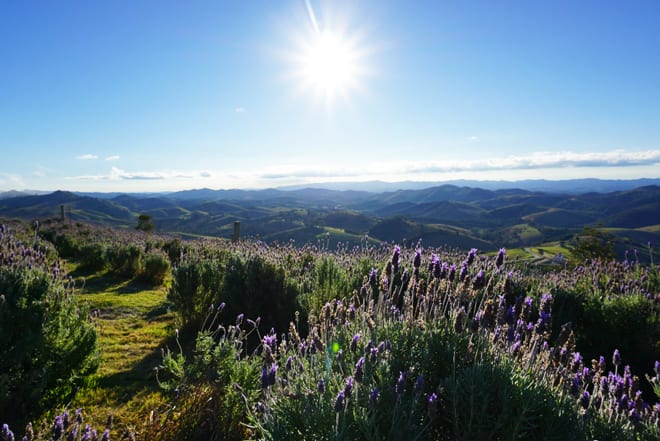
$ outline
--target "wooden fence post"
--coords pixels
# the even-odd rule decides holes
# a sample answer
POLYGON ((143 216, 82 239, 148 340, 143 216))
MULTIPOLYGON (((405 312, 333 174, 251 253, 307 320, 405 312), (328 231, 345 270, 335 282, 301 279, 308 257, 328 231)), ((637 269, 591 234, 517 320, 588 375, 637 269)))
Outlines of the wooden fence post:
POLYGON ((236 243, 239 241, 240 235, 240 221, 236 221, 234 222, 234 226, 233 233, 231 239, 232 243, 236 243))

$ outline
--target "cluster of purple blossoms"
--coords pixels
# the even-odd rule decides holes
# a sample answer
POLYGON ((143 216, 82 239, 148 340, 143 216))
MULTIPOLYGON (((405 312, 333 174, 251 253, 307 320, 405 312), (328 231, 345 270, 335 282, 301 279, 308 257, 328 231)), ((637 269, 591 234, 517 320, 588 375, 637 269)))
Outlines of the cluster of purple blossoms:
POLYGON ((495 264, 498 269, 501 267, 504 262, 504 260, 506 253, 506 249, 501 247, 497 255, 495 264))
POLYGON ((357 350, 357 346, 360 339, 360 334, 358 333, 356 333, 353 337, 350 344, 350 349, 352 352, 356 352, 357 350))
POLYGON ((354 377, 356 382, 360 383, 363 381, 364 377, 364 372, 365 358, 361 356, 355 366, 354 377))
POLYGON ((271 366, 265 366, 262 368, 261 381, 261 385, 264 390, 271 386, 275 385, 276 381, 277 366, 276 362, 269 365, 271 366))

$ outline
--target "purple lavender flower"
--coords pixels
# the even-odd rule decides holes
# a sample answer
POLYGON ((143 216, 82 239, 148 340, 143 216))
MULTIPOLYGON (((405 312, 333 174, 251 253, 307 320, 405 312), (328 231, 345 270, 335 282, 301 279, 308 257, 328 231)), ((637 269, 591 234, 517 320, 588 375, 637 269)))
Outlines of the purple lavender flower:
POLYGON ((598 363, 599 369, 601 372, 605 372, 606 370, 606 364, 605 357, 603 357, 602 354, 599 358, 599 362, 598 363))
POLYGON ((53 435, 54 440, 59 440, 63 433, 64 432, 63 419, 61 415, 57 415, 52 429, 53 435))
POLYGON ((270 349, 274 351, 276 350, 277 340, 277 336, 273 333, 274 334, 270 334, 263 337, 263 345, 266 346, 270 347, 270 349))
POLYGON ((437 412, 437 405, 438 397, 436 393, 432 393, 427 399, 427 413, 429 417, 433 418, 437 412))
POLYGON ((244 318, 244 314, 242 313, 241 313, 237 316, 236 321, 236 326, 240 326, 242 323, 244 318))
POLYGON ((345 398, 344 390, 341 390, 338 394, 335 400, 334 407, 334 413, 338 413, 342 410, 344 406, 345 398))
POLYGON ((395 245, 393 253, 391 258, 392 268, 394 273, 398 272, 399 264, 400 252, 401 250, 399 246, 395 245))
POLYGON ((463 261, 461 267, 461 269, 459 275, 459 281, 464 281, 467 276, 468 270, 468 265, 467 261, 463 261))
POLYGON ((380 397, 380 393, 377 387, 375 387, 370 391, 369 396, 369 405, 372 409, 376 407, 380 397))
POLYGON ((584 391, 580 399, 580 404, 585 410, 589 407, 590 399, 590 394, 588 391, 584 391))
POLYGON ((110 433, 109 429, 105 429, 105 430, 102 436, 101 441, 110 441, 109 433, 110 433))
POLYGON ((91 428, 90 424, 86 424, 85 427, 81 441, 89 441, 96 440, 97 438, 97 432, 91 428))
POLYGON ((360 357, 355 366, 354 379, 359 383, 363 381, 364 375, 364 369, 365 361, 364 357, 360 357))
POLYGON ((485 272, 482 270, 480 270, 475 278, 473 282, 473 287, 475 290, 479 290, 485 286, 485 272))
POLYGON ((479 327, 480 327, 481 319, 483 315, 483 311, 479 310, 473 317, 471 323, 471 330, 474 332, 478 331, 479 327))
POLYGON ((455 264, 451 264, 449 268, 449 272, 447 278, 449 282, 453 282, 455 278, 457 268, 455 264))
POLYGON ((369 282, 370 286, 374 287, 377 286, 378 280, 378 274, 376 269, 374 268, 372 268, 369 275, 369 282))
POLYGON ((7 424, 3 424, 0 432, 0 436, 1 436, 3 441, 14 441, 14 435, 7 424))
POLYGON ((276 381, 276 377, 277 369, 278 367, 276 363, 272 363, 268 372, 268 383, 270 386, 274 385, 276 381))
POLYGON ((417 249, 413 260, 413 266, 415 269, 419 269, 421 265, 421 250, 417 249))
POLYGON ((504 261, 504 258, 506 253, 506 249, 504 248, 500 248, 496 260, 496 267, 499 268, 501 267, 504 261))
POLYGON ((542 294, 539 309, 541 311, 543 311, 549 314, 551 311, 551 305, 553 298, 551 294, 542 294))
POLYGON ((474 261, 477 253, 479 251, 475 248, 473 248, 469 251, 467 259, 467 266, 471 265, 474 261))
POLYGON ((353 377, 348 377, 345 381, 344 393, 346 398, 350 398, 351 396, 355 381, 354 381, 353 377))
POLYGON ((397 395, 400 395, 404 393, 405 389, 406 373, 400 370, 400 374, 395 384, 395 386, 394 390, 397 395))
POLYGON ((547 330, 548 330, 549 325, 549 321, 551 317, 551 315, 545 311, 541 310, 539 314, 539 318, 536 325, 536 331, 538 334, 542 334, 547 330))
POLYGON ((573 355, 571 369, 572 367, 573 372, 577 372, 580 366, 583 362, 583 358, 579 352, 575 352, 573 355))
POLYGON ((357 345, 360 338, 360 334, 358 333, 356 333, 353 337, 350 344, 350 348, 352 352, 355 352, 357 349, 357 345))
POLYGON ((286 361, 285 366, 285 370, 288 371, 286 372, 291 371, 292 365, 293 360, 291 356, 289 356, 286 361))
POLYGON ((321 378, 318 382, 317 387, 318 393, 321 395, 323 395, 325 391, 325 381, 322 379, 321 378))
POLYGON ((613 356, 612 361, 616 368, 617 367, 621 364, 621 357, 620 353, 618 349, 615 349, 613 353, 613 356))
POLYGON ((380 345, 377 347, 371 348, 370 352, 370 356, 369 358, 371 363, 375 363, 377 361, 377 357, 379 352, 379 349, 380 345))

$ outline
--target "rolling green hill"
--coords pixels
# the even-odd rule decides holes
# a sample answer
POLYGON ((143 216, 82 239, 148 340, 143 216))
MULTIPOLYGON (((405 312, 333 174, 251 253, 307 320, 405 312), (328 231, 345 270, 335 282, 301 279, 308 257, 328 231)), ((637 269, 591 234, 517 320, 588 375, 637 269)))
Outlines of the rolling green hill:
POLYGON ((402 190, 378 193, 307 188, 287 191, 275 189, 259 190, 192 190, 168 194, 146 195, 142 194, 84 195, 61 191, 42 195, 15 195, 0 200, 0 216, 33 220, 59 217, 63 206, 68 219, 129 228, 136 226, 138 214, 147 214, 153 218, 157 231, 230 238, 235 221, 241 222, 241 236, 257 237, 262 240, 284 242, 293 239, 297 243, 316 242, 331 236, 330 243, 345 242, 359 243, 366 235, 373 241, 413 243, 421 240, 424 245, 495 250, 500 246, 522 247, 554 241, 570 241, 586 224, 610 230, 618 251, 628 248, 644 249, 649 241, 657 243, 660 236, 657 228, 660 218, 660 186, 648 186, 608 193, 561 194, 515 189, 490 190, 449 185, 443 185, 419 190, 402 190))

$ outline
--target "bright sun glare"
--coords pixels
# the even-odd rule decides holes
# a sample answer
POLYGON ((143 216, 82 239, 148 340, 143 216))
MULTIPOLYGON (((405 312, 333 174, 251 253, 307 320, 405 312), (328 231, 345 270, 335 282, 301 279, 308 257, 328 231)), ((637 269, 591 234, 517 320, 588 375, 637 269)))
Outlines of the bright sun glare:
POLYGON ((324 102, 330 108, 338 97, 348 101, 351 94, 357 91, 360 87, 365 71, 363 64, 364 50, 360 48, 356 36, 347 34, 344 28, 326 23, 323 26, 317 22, 316 17, 310 3, 306 1, 309 24, 306 34, 298 35, 296 48, 293 56, 295 67, 294 76, 301 93, 306 95, 311 94, 315 100, 324 102))
POLYGON ((358 69, 356 63, 356 56, 349 44, 333 33, 327 31, 315 35, 303 52, 302 58, 301 75, 304 81, 317 95, 321 95, 326 98, 332 98, 338 94, 346 96, 351 88, 355 87, 358 74, 358 69))

